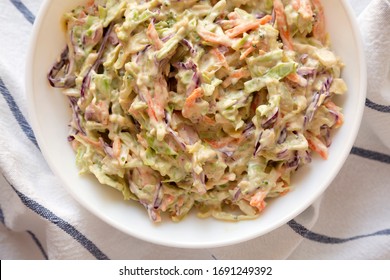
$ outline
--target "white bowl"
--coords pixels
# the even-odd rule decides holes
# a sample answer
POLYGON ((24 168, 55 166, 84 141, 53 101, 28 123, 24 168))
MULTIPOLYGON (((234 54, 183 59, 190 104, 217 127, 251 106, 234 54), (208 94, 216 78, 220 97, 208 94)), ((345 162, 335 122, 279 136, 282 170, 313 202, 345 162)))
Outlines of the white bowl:
POLYGON ((167 220, 157 225, 151 223, 145 210, 136 203, 123 201, 120 193, 108 187, 100 185, 94 178, 79 175, 75 163, 75 155, 67 140, 70 116, 67 100, 58 90, 50 87, 46 77, 48 71, 65 46, 64 34, 60 26, 61 15, 83 1, 79 0, 46 0, 42 6, 34 26, 26 71, 26 88, 28 96, 29 117, 42 152, 52 170, 62 181, 64 186, 79 203, 98 217, 114 227, 137 238, 158 244, 176 247, 199 248, 223 246, 245 241, 267 233, 281 226, 298 215, 323 193, 340 170, 352 147, 360 125, 365 101, 366 87, 366 70, 361 41, 356 22, 350 8, 345 0, 323 0, 327 22, 327 28, 331 37, 332 47, 336 54, 340 56, 346 65, 342 75, 350 89, 341 102, 344 109, 345 123, 336 133, 326 161, 315 157, 310 165, 300 170, 293 178, 293 190, 286 195, 278 198, 268 205, 260 217, 254 220, 235 222, 225 222, 212 219, 200 219, 193 215, 176 224, 167 220))

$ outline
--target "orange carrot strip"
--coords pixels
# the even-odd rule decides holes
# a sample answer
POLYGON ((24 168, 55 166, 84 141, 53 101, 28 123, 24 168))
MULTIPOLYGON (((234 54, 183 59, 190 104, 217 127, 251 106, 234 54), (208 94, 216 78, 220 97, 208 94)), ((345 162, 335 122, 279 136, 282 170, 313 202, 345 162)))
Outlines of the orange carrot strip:
POLYGON ((324 44, 326 39, 325 21, 325 17, 323 7, 320 0, 312 0, 312 2, 314 6, 317 13, 316 16, 316 20, 313 26, 313 37, 317 39, 322 43, 324 44))
POLYGON ((233 38, 243 33, 252 29, 256 29, 259 25, 263 25, 271 21, 272 17, 271 15, 267 15, 262 18, 255 21, 251 22, 248 23, 244 22, 238 25, 233 28, 228 30, 225 32, 228 37, 233 38))
POLYGON ((303 77, 299 75, 296 73, 292 73, 288 75, 287 74, 286 78, 291 81, 299 85, 299 86, 306 87, 307 85, 307 80, 303 77))
POLYGON ((326 160, 328 157, 328 150, 325 144, 321 142, 318 138, 313 135, 309 135, 311 136, 307 137, 308 144, 310 149, 318 153, 322 158, 326 160))
POLYGON ((331 101, 326 101, 328 102, 324 103, 325 107, 326 107, 336 114, 337 114, 337 118, 338 116, 336 123, 336 128, 341 126, 344 122, 344 116, 339 110, 341 109, 331 101))
POLYGON ((301 14, 304 19, 311 19, 313 17, 313 13, 311 5, 311 0, 301 0, 300 3, 299 13, 301 14))
POLYGON ((203 96, 203 89, 199 87, 198 86, 186 99, 184 105, 184 107, 192 107, 195 103, 197 98, 199 98, 203 96))
POLYGON ((233 19, 231 20, 223 20, 218 24, 224 29, 229 29, 233 28, 241 23, 242 21, 238 19, 233 19))
POLYGON ((241 54, 240 59, 241 60, 245 59, 249 54, 255 50, 256 49, 252 46, 251 46, 241 54))
POLYGON ((266 204, 264 200, 266 198, 267 192, 259 190, 255 195, 254 194, 250 200, 250 205, 257 208, 259 212, 263 210, 265 208, 266 204))
POLYGON ((235 70, 226 78, 222 84, 223 87, 226 88, 233 82, 233 79, 237 79, 238 80, 242 78, 249 77, 250 75, 250 71, 244 68, 239 68, 241 69, 235 70))
POLYGON ((229 47, 233 44, 232 43, 230 39, 224 36, 219 36, 216 34, 206 30, 203 28, 198 28, 198 30, 197 31, 201 38, 206 41, 211 43, 223 45, 229 47))
POLYGON ((260 25, 263 25, 268 23, 272 20, 272 16, 270 15, 265 15, 265 16, 261 18, 258 20, 260 25))
POLYGON ((213 119, 207 116, 203 116, 202 119, 206 124, 211 125, 215 125, 216 123, 217 122, 213 119))
POLYGON ((232 20, 239 19, 240 18, 238 14, 235 12, 230 12, 228 15, 228 19, 232 20))
POLYGON ((117 136, 114 138, 113 145, 113 154, 115 158, 119 158, 121 150, 121 143, 120 138, 121 137, 117 136))
POLYGON ((229 69, 229 66, 224 55, 220 52, 218 48, 215 48, 211 50, 211 52, 221 63, 221 65, 228 69, 229 69))
POLYGON ((290 32, 289 33, 286 16, 284 12, 284 8, 283 3, 279 0, 274 0, 274 9, 279 32, 283 42, 285 49, 289 50, 293 50, 293 44, 290 32))
POLYGON ((151 22, 148 27, 147 32, 146 31, 147 36, 153 45, 157 50, 161 49, 163 47, 163 43, 160 39, 153 23, 151 22))
POLYGON ((77 135, 86 142, 91 145, 98 149, 103 149, 102 143, 98 141, 95 141, 87 137, 87 136, 80 133, 77 135))

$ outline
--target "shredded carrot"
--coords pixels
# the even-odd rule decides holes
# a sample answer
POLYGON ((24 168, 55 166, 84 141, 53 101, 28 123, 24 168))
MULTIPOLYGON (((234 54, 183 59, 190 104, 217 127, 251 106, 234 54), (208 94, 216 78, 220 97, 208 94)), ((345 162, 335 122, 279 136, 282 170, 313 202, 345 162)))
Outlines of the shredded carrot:
POLYGON ((240 57, 240 61, 241 60, 245 59, 248 55, 254 51, 256 49, 252 46, 251 46, 243 52, 240 57))
POLYGON ((203 89, 201 87, 197 87, 186 99, 184 105, 184 107, 188 108, 192 107, 195 103, 197 98, 199 98, 203 96, 203 89))
POLYGON ((91 139, 85 135, 84 135, 80 133, 77 135, 86 142, 91 145, 100 150, 104 149, 103 148, 102 143, 99 141, 95 141, 91 139))
POLYGON ((148 37, 150 41, 157 50, 161 49, 163 47, 163 43, 160 39, 153 23, 154 22, 151 22, 148 27, 147 32, 146 32, 148 37))
POLYGON ((270 15, 266 15, 258 20, 260 25, 264 25, 268 23, 272 20, 272 16, 270 15))
POLYGON ((160 77, 155 78, 154 88, 153 103, 153 109, 154 107, 155 114, 159 121, 163 119, 165 115, 164 108, 167 103, 168 97, 168 92, 166 80, 160 77))
POLYGON ((250 205, 257 208, 260 213, 264 208, 265 208, 266 204, 264 199, 266 198, 267 192, 260 190, 251 197, 250 201, 250 205))
POLYGON ((164 194, 164 199, 162 200, 162 204, 161 204, 160 208, 164 213, 167 210, 168 206, 174 202, 175 198, 173 195, 168 194, 164 194))
POLYGON ((325 144, 320 141, 317 137, 313 136, 309 137, 307 137, 308 144, 310 149, 318 153, 322 158, 326 160, 328 157, 328 150, 325 144))
POLYGON ((88 0, 86 4, 86 6, 87 8, 92 7, 95 3, 95 1, 93 0, 88 0))
POLYGON ((223 20, 218 24, 224 29, 229 29, 233 28, 241 23, 242 21, 238 19, 232 19, 230 20, 223 20))
POLYGON ((213 119, 205 115, 205 116, 202 117, 202 119, 206 124, 211 125, 212 125, 212 126, 216 124, 216 121, 213 119))
POLYGON ((203 140, 206 142, 214 148, 217 149, 223 148, 224 147, 231 143, 233 139, 226 139, 226 138, 224 139, 215 140, 209 139, 208 139, 203 140))
POLYGON ((285 15, 283 3, 279 0, 274 0, 274 8, 276 19, 277 24, 280 35, 284 44, 284 47, 288 50, 293 50, 293 44, 290 32, 289 31, 287 23, 286 15, 285 15))
POLYGON ((250 73, 248 69, 244 68, 240 68, 240 69, 235 70, 226 78, 222 84, 223 87, 226 88, 230 85, 231 85, 234 79, 238 80, 242 78, 249 77, 250 75, 250 73))
POLYGON ((228 19, 232 20, 239 19, 240 18, 238 14, 236 13, 238 12, 233 11, 235 12, 230 12, 228 15, 228 19))
POLYGON ((119 158, 121 150, 121 143, 120 138, 121 137, 117 136, 114 138, 113 145, 113 154, 115 158, 119 158))
POLYGON ((323 7, 320 0, 312 0, 316 13, 317 11, 316 17, 316 21, 314 22, 313 29, 313 37, 317 39, 322 43, 324 44, 326 40, 325 20, 325 17, 323 7))
POLYGON ((328 102, 324 103, 325 107, 327 107, 330 111, 331 109, 333 113, 337 114, 336 128, 341 126, 344 122, 344 118, 343 114, 339 112, 340 108, 331 101, 326 101, 328 102))
POLYGON ((147 102, 148 106, 148 110, 147 111, 150 118, 156 120, 157 122, 157 117, 153 107, 153 104, 150 98, 149 100, 148 98, 147 102))
POLYGON ((201 38, 206 41, 211 43, 223 45, 229 47, 233 44, 232 43, 230 39, 228 37, 224 36, 219 36, 216 34, 206 30, 203 28, 198 28, 198 30, 197 31, 201 38))
POLYGON ((218 59, 222 66, 223 66, 227 69, 229 69, 229 66, 224 55, 220 52, 218 48, 213 48, 211 51, 212 54, 218 59))
POLYGON ((213 148, 218 149, 222 148, 231 144, 235 145, 239 145, 244 139, 244 137, 235 138, 231 137, 224 137, 226 138, 216 139, 218 140, 208 139, 204 139, 205 143, 206 142, 213 147, 213 148))
POLYGON ((299 75, 296 73, 292 73, 288 75, 287 74, 286 78, 294 83, 295 83, 303 87, 306 87, 307 85, 307 80, 303 77, 299 75))
POLYGON ((258 25, 263 25, 271 21, 272 17, 271 15, 267 15, 262 18, 252 22, 243 22, 233 28, 230 29, 225 32, 228 37, 233 38, 247 31, 258 28, 260 26, 258 25))

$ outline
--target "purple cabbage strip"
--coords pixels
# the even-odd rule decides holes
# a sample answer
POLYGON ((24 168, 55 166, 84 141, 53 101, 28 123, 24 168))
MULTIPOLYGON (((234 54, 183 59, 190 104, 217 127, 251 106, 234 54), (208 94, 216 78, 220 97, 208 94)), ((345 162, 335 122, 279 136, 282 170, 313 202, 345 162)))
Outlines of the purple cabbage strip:
POLYGON ((250 136, 253 132, 255 130, 255 126, 254 126, 253 122, 250 122, 250 124, 249 122, 243 131, 243 135, 246 139, 250 137, 250 136))
POLYGON ((106 143, 100 136, 99 141, 102 145, 103 149, 107 155, 109 155, 112 159, 114 156, 114 155, 112 147, 107 143, 106 143))
POLYGON ((160 206, 162 202, 163 196, 162 184, 163 183, 159 182, 156 187, 156 190, 154 195, 153 204, 153 208, 157 210, 160 206))
POLYGON ((199 72, 196 70, 193 75, 191 84, 188 87, 187 92, 187 96, 189 96, 193 91, 194 90, 199 87, 201 83, 200 76, 199 72))
POLYGON ((191 42, 186 39, 183 39, 181 42, 182 44, 188 48, 192 56, 194 56, 196 54, 196 50, 195 49, 191 43, 191 42))
POLYGON ((201 82, 200 77, 200 73, 199 73, 197 65, 191 60, 186 61, 188 62, 178 62, 172 65, 178 69, 191 70, 195 73, 193 73, 192 80, 190 84, 187 89, 187 96, 189 96, 193 91, 195 89, 200 86, 201 82))
POLYGON ((295 151, 294 156, 291 160, 287 161, 285 164, 287 168, 298 168, 300 161, 300 157, 299 159, 298 153, 299 152, 295 151))
POLYGON ((224 54, 228 52, 229 50, 229 48, 225 46, 219 46, 218 49, 222 54, 224 54))
POLYGON ((186 61, 188 62, 178 62, 173 64, 173 66, 179 69, 189 70, 193 70, 194 72, 197 71, 197 65, 191 60, 186 61))
POLYGON ((80 133, 81 133, 84 135, 86 135, 86 133, 82 126, 81 127, 80 114, 80 109, 78 105, 77 104, 78 98, 74 97, 68 97, 70 102, 71 107, 73 112, 73 118, 75 119, 77 127, 80 133))
POLYGON ((261 131, 258 136, 255 142, 255 144, 253 156, 256 156, 259 151, 261 150, 261 145, 260 141, 263 133, 263 131, 261 131))
POLYGON ((276 156, 277 156, 278 159, 283 159, 287 157, 289 153, 288 149, 283 149, 282 151, 278 152, 276 156))
POLYGON ((319 104, 319 102, 321 95, 324 95, 327 99, 330 95, 330 88, 332 81, 332 77, 328 77, 323 84, 321 90, 315 93, 312 99, 312 101, 307 108, 306 113, 304 119, 304 126, 308 125, 306 124, 310 122, 311 122, 313 118, 316 111, 321 104, 319 104))
POLYGON ((144 49, 138 52, 137 51, 136 57, 135 59, 137 63, 139 62, 140 58, 151 46, 149 43, 148 45, 146 45, 144 49))
POLYGON ((315 92, 311 102, 307 108, 306 113, 304 119, 304 127, 306 127, 307 123, 311 122, 314 116, 315 112, 319 106, 318 102, 320 98, 321 93, 319 92, 315 92))
POLYGON ((277 141, 277 144, 281 144, 284 143, 287 137, 287 131, 285 127, 281 130, 279 137, 277 141))
POLYGON ((86 88, 89 87, 90 79, 90 75, 92 70, 96 71, 96 70, 99 66, 101 62, 101 59, 103 55, 103 52, 107 43, 110 34, 113 28, 113 23, 111 23, 106 31, 101 44, 98 51, 98 55, 97 58, 94 63, 87 72, 83 79, 80 92, 82 98, 83 96, 84 98, 85 94, 86 88))
POLYGON ((272 18, 270 22, 271 25, 274 26, 275 26, 276 18, 275 10, 273 8, 271 14, 272 18))
POLYGON ((173 33, 171 34, 170 34, 162 38, 161 37, 161 41, 165 43, 166 42, 170 39, 176 34, 173 33))
POLYGON ((225 146, 226 147, 223 147, 218 149, 216 149, 227 157, 231 158, 233 155, 235 150, 234 148, 230 148, 225 146))
POLYGON ((239 197, 241 194, 241 189, 238 187, 236 187, 235 190, 235 192, 233 196, 233 202, 238 201, 239 197))
POLYGON ((62 53, 61 52, 60 58, 52 67, 47 76, 49 82, 52 87, 61 88, 69 88, 75 86, 75 82, 76 76, 72 73, 70 73, 70 71, 73 67, 74 62, 69 60, 69 49, 67 45, 66 47, 62 53), (62 70, 60 69, 64 69, 65 76, 61 78, 62 77, 57 77, 58 73, 62 70))
POLYGON ((268 119, 263 122, 261 126, 262 126, 262 128, 266 129, 271 127, 276 121, 278 117, 279 112, 279 108, 277 107, 276 107, 273 113, 268 119))
POLYGON ((198 174, 194 171, 192 171, 193 179, 195 181, 199 181, 202 185, 203 188, 206 193, 207 191, 207 187, 206 189, 205 181, 206 177, 204 172, 203 171, 199 174, 198 174))
POLYGON ((329 113, 335 118, 334 123, 335 124, 338 122, 339 116, 337 113, 332 110, 328 109, 329 113))
POLYGON ((258 19, 260 19, 267 15, 267 14, 263 12, 259 12, 255 14, 255 18, 258 19))
POLYGON ((179 136, 176 131, 173 130, 170 125, 171 117, 165 110, 165 116, 164 120, 165 120, 166 127, 168 131, 172 137, 183 151, 186 151, 186 144, 182 138, 180 137, 179 136))
POLYGON ((314 68, 304 67, 300 67, 302 68, 298 68, 296 72, 297 72, 298 75, 305 76, 314 75, 316 73, 316 69, 314 68))
POLYGON ((325 145, 328 147, 330 146, 332 141, 331 140, 330 134, 330 130, 329 126, 325 125, 322 125, 320 128, 320 132, 322 137, 323 137, 325 145))
MULTIPOLYGON (((147 202, 143 200, 139 199, 140 204, 142 204, 145 208, 146 209, 149 216, 152 221, 156 221, 157 219, 157 214, 155 210, 152 205, 151 205, 147 202)), ((130 178, 130 176, 128 176, 128 180, 129 186, 131 192, 136 195, 138 193, 139 189, 139 188, 130 178)))
POLYGON ((306 150, 305 153, 304 159, 305 163, 309 163, 313 160, 312 159, 310 152, 306 150))
POLYGON ((157 222, 157 215, 156 211, 151 205, 146 202, 142 200, 139 200, 139 201, 146 209, 151 220, 155 222, 156 220, 157 222))

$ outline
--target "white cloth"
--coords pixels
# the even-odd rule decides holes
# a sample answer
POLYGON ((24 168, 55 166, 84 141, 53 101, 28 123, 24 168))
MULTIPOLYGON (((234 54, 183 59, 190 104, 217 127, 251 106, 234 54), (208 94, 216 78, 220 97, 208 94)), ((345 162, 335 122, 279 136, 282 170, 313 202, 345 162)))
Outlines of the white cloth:
POLYGON ((36 144, 34 136, 27 119, 26 97, 24 90, 24 64, 33 21, 43 0, 2 0, 0 4, 0 33, 2 37, 0 48, 0 236, 0 259, 216 259, 390 259, 390 193, 388 188, 390 179, 390 151, 388 147, 390 130, 390 92, 385 90, 389 82, 390 10, 388 0, 349 0, 359 21, 366 48, 369 78, 368 99, 362 126, 352 151, 341 171, 322 197, 294 220, 270 233, 255 239, 237 245, 210 249, 182 249, 165 247, 148 243, 129 236, 109 226, 85 210, 61 187, 58 179, 52 174, 36 144))

